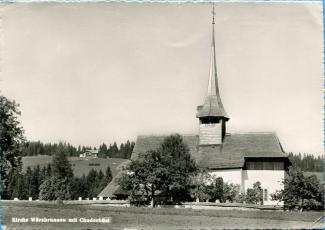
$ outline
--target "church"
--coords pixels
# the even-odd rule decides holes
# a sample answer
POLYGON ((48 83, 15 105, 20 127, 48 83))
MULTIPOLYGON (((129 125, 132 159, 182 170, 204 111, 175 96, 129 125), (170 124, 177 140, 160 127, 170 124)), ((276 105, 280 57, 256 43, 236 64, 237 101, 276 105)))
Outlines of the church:
MULTIPOLYGON (((230 120, 221 99, 219 91, 216 60, 214 22, 214 13, 213 11, 212 31, 211 52, 210 73, 207 92, 206 96, 202 105, 197 106, 196 115, 199 125, 198 133, 191 135, 182 135, 183 139, 190 149, 190 153, 199 167, 207 169, 210 174, 218 177, 222 177, 225 182, 232 183, 240 185, 241 192, 245 193, 248 188, 252 188, 254 183, 259 181, 263 190, 263 204, 272 205, 278 202, 272 201, 269 195, 283 188, 281 181, 285 178, 288 168, 291 164, 281 145, 276 133, 270 132, 227 133, 226 125, 230 120)), ((158 148, 166 136, 149 136, 138 136, 136 142, 131 158, 134 159, 141 153, 158 148)), ((98 195, 104 197, 109 197, 119 194, 119 189, 114 178, 111 183, 98 195)))

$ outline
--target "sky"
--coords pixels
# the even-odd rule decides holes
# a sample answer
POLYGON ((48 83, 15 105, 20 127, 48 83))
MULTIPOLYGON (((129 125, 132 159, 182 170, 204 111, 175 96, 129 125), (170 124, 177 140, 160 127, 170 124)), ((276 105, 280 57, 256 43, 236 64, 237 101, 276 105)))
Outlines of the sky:
MULTIPOLYGON (((188 134, 198 134, 198 120, 195 116, 197 106, 203 103, 207 90, 209 74, 211 35, 211 3, 186 4, 166 3, 38 3, 16 4, 1 5, 1 29, 0 90, 2 94, 20 103, 21 119, 27 140, 49 142, 66 141, 76 145, 86 145, 97 146, 102 143, 122 142, 128 139, 135 140, 137 135, 155 135, 175 133, 188 134)), ((215 3, 216 58, 221 99, 230 118, 227 124, 227 132, 276 132, 286 152, 307 153, 319 155, 323 152, 323 119, 322 12, 322 3, 215 3)))

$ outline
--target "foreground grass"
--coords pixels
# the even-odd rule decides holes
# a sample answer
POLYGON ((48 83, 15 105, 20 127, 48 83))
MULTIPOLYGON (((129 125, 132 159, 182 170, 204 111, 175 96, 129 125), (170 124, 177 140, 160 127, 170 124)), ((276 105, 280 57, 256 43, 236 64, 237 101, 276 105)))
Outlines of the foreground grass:
POLYGON ((132 207, 126 208, 106 206, 82 205, 67 205, 59 206, 53 203, 45 202, 6 202, 2 202, 4 216, 3 217, 3 224, 9 228, 38 229, 71 229, 75 228, 88 229, 121 229, 125 228, 138 229, 223 229, 228 228, 245 229, 278 228, 276 229, 291 228, 299 229, 311 227, 313 221, 323 214, 320 212, 312 212, 294 213, 278 211, 217 210, 168 209, 162 208, 157 209, 132 207), (112 221, 111 223, 46 223, 12 223, 12 217, 23 218, 37 217, 42 218, 79 218, 83 217, 88 218, 111 217, 112 221))

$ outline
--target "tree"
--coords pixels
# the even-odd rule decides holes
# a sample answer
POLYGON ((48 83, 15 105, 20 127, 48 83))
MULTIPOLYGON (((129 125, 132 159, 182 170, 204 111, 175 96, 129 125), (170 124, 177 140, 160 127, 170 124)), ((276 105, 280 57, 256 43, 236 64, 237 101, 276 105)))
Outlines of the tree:
POLYGON ((53 162, 51 168, 51 176, 45 179, 41 185, 39 189, 40 189, 39 195, 39 199, 47 200, 66 199, 71 199, 73 172, 71 165, 68 160, 62 143, 60 143, 57 149, 57 151, 53 158, 53 162))
POLYGON ((88 196, 88 192, 87 181, 85 175, 83 174, 84 175, 80 178, 76 177, 73 179, 72 186, 71 198, 74 199, 78 199, 79 197, 86 198, 88 196))
POLYGON ((137 196, 144 197, 147 202, 152 200, 153 206, 158 202, 157 197, 159 194, 159 203, 166 203, 172 201, 177 203, 190 198, 190 176, 195 173, 197 169, 194 161, 191 157, 188 148, 180 135, 172 135, 164 139, 164 140, 160 147, 156 150, 151 150, 145 153, 140 153, 138 159, 131 160, 131 162, 126 168, 123 175, 119 181, 119 183, 123 189, 129 191, 131 194, 131 198, 137 196))
POLYGON ((320 205, 324 205, 324 189, 318 180, 315 175, 305 177, 300 169, 290 168, 289 173, 289 177, 284 179, 282 183, 283 183, 285 188, 271 195, 272 200, 283 201, 284 203, 284 208, 292 210, 297 208, 301 210, 301 211, 306 208, 312 208, 318 204, 320 205))
POLYGON ((263 189, 261 187, 261 183, 258 181, 253 184, 253 188, 248 188, 246 194, 246 202, 250 204, 263 204, 263 189))
POLYGON ((165 183, 168 185, 165 190, 167 197, 170 196, 175 203, 179 203, 184 201, 190 198, 190 176, 197 173, 197 167, 189 152, 189 148, 184 142, 181 136, 177 134, 166 137, 158 151, 160 151, 163 157, 163 162, 169 173, 169 177, 165 183))
POLYGON ((213 178, 213 184, 212 182, 209 186, 208 184, 208 191, 210 195, 210 199, 213 201, 217 200, 224 201, 223 197, 224 193, 224 185, 223 178, 219 177, 215 178, 213 178))
POLYGON ((106 168, 105 177, 105 183, 106 185, 111 182, 112 178, 113 178, 111 169, 109 166, 106 168))
POLYGON ((107 152, 108 154, 107 150, 108 152, 107 146, 104 142, 99 148, 98 155, 98 157, 106 158, 107 156, 107 152))
POLYGON ((8 175, 8 180, 7 195, 8 199, 15 199, 13 198, 26 199, 27 197, 27 187, 25 182, 25 178, 24 176, 19 169, 12 169, 8 175))
POLYGON ((201 169, 199 172, 191 177, 191 185, 190 194, 192 198, 197 200, 200 201, 210 200, 211 198, 210 194, 207 187, 207 184, 211 183, 212 179, 211 175, 204 169, 201 169))
POLYGON ((88 174, 86 178, 88 191, 88 197, 92 198, 93 197, 97 197, 97 189, 99 185, 98 180, 98 174, 96 170, 95 169, 91 169, 88 174))
POLYGON ((62 143, 60 143, 56 152, 56 153, 53 158, 52 171, 53 174, 59 178, 63 178, 67 177, 68 178, 72 178, 73 176, 73 171, 71 165, 68 160, 67 157, 65 150, 65 149, 62 143))
POLYGON ((41 183, 40 179, 40 168, 38 164, 37 166, 33 168, 32 173, 30 188, 30 193, 29 195, 34 199, 38 199, 39 192, 39 188, 41 183))
POLYGON ((33 174, 32 170, 30 166, 28 166, 26 170, 25 176, 26 184, 27 196, 30 197, 32 196, 32 180, 33 174))
POLYGON ((47 178, 51 176, 52 176, 52 168, 51 164, 48 164, 46 168, 46 172, 45 176, 46 174, 45 178, 47 178))
POLYGON ((42 200, 55 200, 59 199, 62 200, 66 200, 71 199, 71 195, 72 187, 71 178, 66 177, 64 178, 58 177, 57 175, 51 176, 53 177, 48 178, 41 184, 40 189, 39 199, 42 200))
POLYGON ((237 201, 241 200, 239 196, 240 196, 240 185, 231 183, 224 183, 223 186, 223 200, 225 201, 227 200, 231 202, 236 201, 237 201))
POLYGON ((8 176, 11 171, 17 169, 19 174, 21 170, 21 147, 25 140, 23 134, 23 129, 20 125, 19 118, 20 112, 18 109, 19 105, 14 101, 12 101, 1 95, 0 96, 0 148, 1 162, 0 175, 1 181, 0 188, 2 195, 2 199, 8 199, 8 195, 7 191, 8 185, 8 176))

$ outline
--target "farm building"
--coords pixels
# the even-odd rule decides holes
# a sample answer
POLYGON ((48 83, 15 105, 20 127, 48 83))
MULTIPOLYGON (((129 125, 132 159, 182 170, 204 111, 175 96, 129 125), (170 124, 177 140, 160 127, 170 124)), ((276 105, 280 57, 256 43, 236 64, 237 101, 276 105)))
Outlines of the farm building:
MULTIPOLYGON (((190 149, 190 153, 200 167, 208 169, 209 173, 218 177, 222 177, 224 181, 240 185, 241 192, 245 192, 248 188, 252 188, 254 183, 260 181, 263 189, 263 194, 264 204, 277 204, 270 199, 270 194, 283 188, 281 182, 284 178, 288 169, 290 162, 282 147, 276 134, 272 132, 234 133, 227 133, 226 124, 230 119, 222 103, 219 91, 216 63, 214 23, 214 17, 213 15, 210 72, 207 94, 203 104, 197 107, 197 112, 196 116, 199 122, 199 129, 197 134, 189 135, 183 135, 183 139, 190 149)), ((158 148, 166 136, 138 136, 131 158, 135 159, 141 153, 158 148)), ((105 197, 127 197, 127 194, 120 190, 116 183, 115 179, 98 195, 105 197)))
POLYGON ((97 158, 98 156, 98 150, 95 149, 95 150, 88 149, 86 150, 82 153, 80 155, 81 158, 97 158))

